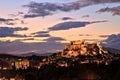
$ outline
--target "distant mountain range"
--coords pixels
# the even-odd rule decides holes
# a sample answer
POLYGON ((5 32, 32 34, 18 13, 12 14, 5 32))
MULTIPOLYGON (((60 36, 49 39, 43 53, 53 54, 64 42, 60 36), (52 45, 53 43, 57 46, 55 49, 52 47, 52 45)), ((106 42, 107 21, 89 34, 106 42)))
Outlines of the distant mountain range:
POLYGON ((0 53, 0 58, 20 58, 20 56, 18 56, 10 54, 4 53, 0 53))
POLYGON ((24 56, 23 57, 35 55, 38 56, 48 56, 54 53, 45 53, 43 54, 32 52, 28 53, 18 55, 20 56, 24 56))
POLYGON ((120 50, 118 49, 117 49, 106 47, 105 49, 112 53, 113 54, 120 54, 120 50))
MULTIPOLYGON (((16 57, 23 57, 35 55, 38 56, 48 56, 53 54, 55 53, 47 53, 39 54, 41 53, 29 52, 31 53, 27 53, 18 55, 14 54, 16 55, 12 54, 4 53, 0 53, 0 58, 9 57, 15 58, 16 57)), ((112 48, 106 47, 104 48, 110 52, 110 53, 115 54, 120 54, 120 50, 112 48)), ((56 51, 56 53, 57 53, 57 52, 56 51)))

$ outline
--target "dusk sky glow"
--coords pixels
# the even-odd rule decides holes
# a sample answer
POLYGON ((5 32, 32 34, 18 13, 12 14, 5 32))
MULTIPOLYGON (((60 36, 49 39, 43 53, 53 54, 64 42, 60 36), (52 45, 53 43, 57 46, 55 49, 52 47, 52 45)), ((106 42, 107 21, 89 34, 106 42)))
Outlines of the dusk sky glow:
MULTIPOLYGON (((120 15, 120 0, 1 0, 0 5, 1 14, 0 17, 0 53, 22 54, 25 53, 31 52, 33 51, 37 53, 45 53, 59 51, 68 43, 72 40, 79 40, 83 39, 89 41, 93 41, 93 42, 106 40, 106 42, 111 43, 107 46, 111 46, 115 45, 109 41, 111 41, 115 40, 116 44, 115 47, 119 44, 120 44, 120 15), (111 36, 113 36, 111 40, 107 39, 111 36)), ((120 49, 120 46, 117 48, 120 49)))

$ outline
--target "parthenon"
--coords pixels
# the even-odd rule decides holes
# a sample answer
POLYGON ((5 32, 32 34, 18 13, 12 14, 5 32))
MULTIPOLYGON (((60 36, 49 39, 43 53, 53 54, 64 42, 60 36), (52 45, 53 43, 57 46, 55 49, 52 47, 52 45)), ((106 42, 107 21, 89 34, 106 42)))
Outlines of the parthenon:
POLYGON ((89 44, 84 42, 86 41, 82 40, 77 40, 79 41, 71 41, 69 45, 66 45, 62 53, 64 55, 68 57, 72 56, 85 55, 93 55, 102 54, 102 52, 107 53, 107 51, 103 49, 103 48, 100 44, 96 43, 93 43, 89 44))

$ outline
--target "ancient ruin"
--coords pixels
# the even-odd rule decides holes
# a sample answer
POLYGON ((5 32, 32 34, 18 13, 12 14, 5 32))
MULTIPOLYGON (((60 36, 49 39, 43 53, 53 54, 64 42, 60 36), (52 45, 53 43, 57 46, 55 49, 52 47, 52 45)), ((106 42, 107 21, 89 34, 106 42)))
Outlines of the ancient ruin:
POLYGON ((98 43, 90 43, 92 44, 88 43, 84 43, 86 42, 83 40, 79 40, 77 41, 71 41, 69 45, 66 45, 63 51, 62 52, 63 56, 69 57, 74 56, 82 55, 86 56, 84 55, 89 55, 93 56, 99 54, 106 54, 109 52, 106 50, 104 50, 102 46, 98 43))

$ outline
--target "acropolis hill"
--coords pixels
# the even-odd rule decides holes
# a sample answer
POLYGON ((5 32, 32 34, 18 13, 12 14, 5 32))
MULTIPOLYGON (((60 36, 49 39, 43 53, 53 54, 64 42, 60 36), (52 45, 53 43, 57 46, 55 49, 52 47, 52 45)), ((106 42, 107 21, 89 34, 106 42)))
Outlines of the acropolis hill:
POLYGON ((71 65, 72 64, 74 64, 74 62, 78 62, 79 64, 88 63, 95 63, 100 64, 102 63, 108 65, 113 59, 113 55, 108 51, 98 43, 87 43, 83 40, 78 40, 76 41, 71 41, 70 44, 66 45, 64 49, 62 50, 63 51, 55 54, 50 55, 48 58, 47 58, 43 60, 43 63, 48 64, 53 64, 53 63, 58 65, 59 66, 65 66, 67 67, 71 65))
POLYGON ((84 42, 86 41, 82 40, 77 40, 79 41, 71 41, 69 45, 66 45, 63 51, 62 50, 62 55, 66 56, 67 57, 76 56, 81 55, 85 56, 89 55, 94 56, 98 54, 105 55, 109 54, 108 53, 108 51, 103 48, 99 43, 93 43, 89 44, 84 42))

